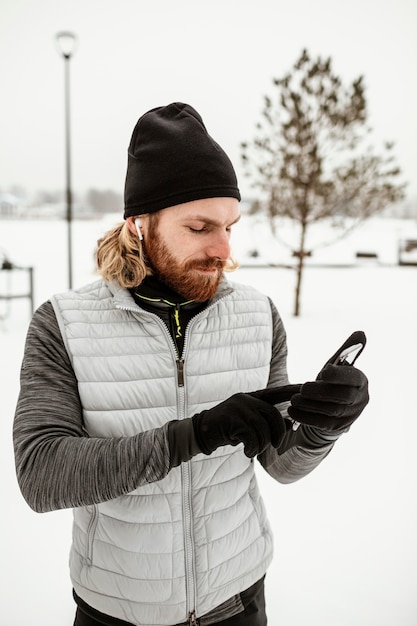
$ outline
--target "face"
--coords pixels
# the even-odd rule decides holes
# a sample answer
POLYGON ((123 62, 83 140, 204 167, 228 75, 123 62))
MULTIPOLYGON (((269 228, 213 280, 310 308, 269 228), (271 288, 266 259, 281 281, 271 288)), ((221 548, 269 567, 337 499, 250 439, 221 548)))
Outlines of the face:
MULTIPOLYGON (((153 216, 141 216, 143 243, 148 263, 155 274, 171 288, 187 299, 198 301, 204 301, 212 298, 215 294, 225 266, 231 254, 230 239, 232 226, 240 219, 239 204, 235 198, 210 198, 191 202, 164 209, 153 216)), ((134 218, 128 218, 131 231, 136 233, 134 218)))

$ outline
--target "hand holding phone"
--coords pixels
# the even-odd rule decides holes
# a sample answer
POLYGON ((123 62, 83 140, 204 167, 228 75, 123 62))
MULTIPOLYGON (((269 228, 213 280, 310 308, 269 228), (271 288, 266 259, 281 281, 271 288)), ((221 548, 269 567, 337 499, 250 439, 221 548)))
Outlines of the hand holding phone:
POLYGON ((293 430, 297 429, 300 423, 316 426, 327 431, 340 431, 347 430, 369 401, 368 388, 368 382, 364 374, 356 368, 352 367, 363 350, 366 344, 366 337, 364 331, 355 331, 330 358, 320 372, 315 382, 305 382, 300 391, 292 397, 288 412, 293 422, 293 430), (339 365, 343 367, 339 371, 339 365))

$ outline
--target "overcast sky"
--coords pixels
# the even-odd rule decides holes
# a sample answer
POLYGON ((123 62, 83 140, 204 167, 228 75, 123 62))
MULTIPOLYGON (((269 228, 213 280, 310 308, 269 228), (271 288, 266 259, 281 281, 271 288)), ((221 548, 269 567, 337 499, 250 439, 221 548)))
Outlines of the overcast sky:
POLYGON ((92 187, 123 192, 128 142, 138 117, 148 109, 174 101, 188 102, 199 110, 211 134, 227 151, 235 164, 243 193, 251 191, 241 172, 239 144, 251 139, 262 108, 264 94, 274 94, 272 79, 281 76, 290 69, 304 47, 313 55, 332 56, 334 70, 347 82, 364 75, 371 123, 374 129, 376 148, 385 140, 394 140, 397 160, 409 182, 409 195, 417 198, 417 34, 417 0, 352 0, 343 3, 332 0, 204 0, 159 0, 154 2, 141 0, 0 0, 0 190, 19 183, 31 191, 39 189, 62 189, 65 184, 64 147, 64 64, 55 47, 54 36, 59 30, 73 30, 79 37, 79 46, 71 64, 73 189, 80 192, 92 187))

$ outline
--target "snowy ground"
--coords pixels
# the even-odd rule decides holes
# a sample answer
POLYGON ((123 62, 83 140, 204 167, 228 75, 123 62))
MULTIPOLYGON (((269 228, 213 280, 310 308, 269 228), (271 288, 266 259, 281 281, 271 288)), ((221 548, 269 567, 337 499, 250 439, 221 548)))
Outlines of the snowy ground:
MULTIPOLYGON (((370 381, 371 402, 356 424, 315 472, 296 484, 284 486, 275 483, 262 471, 257 472, 275 535, 275 558, 267 578, 267 600, 270 626, 415 626, 417 622, 416 534, 417 520, 416 494, 417 462, 415 451, 417 420, 414 387, 416 383, 417 313, 417 267, 395 266, 397 237, 414 229, 414 225, 383 220, 368 223, 348 241, 326 249, 316 257, 317 266, 307 267, 302 295, 302 317, 292 318, 294 275, 289 269, 239 269, 232 279, 252 283, 274 299, 286 324, 289 342, 289 366, 291 381, 298 382, 313 378, 325 360, 353 330, 364 329, 369 343, 358 364, 367 374, 370 381), (355 264, 353 252, 365 248, 378 253, 378 262, 355 264), (346 263, 346 267, 325 267, 319 262, 346 263)), ((62 511, 41 515, 32 512, 22 499, 16 483, 11 442, 12 420, 19 386, 18 377, 29 313, 27 300, 13 300, 9 306, 0 300, 1 445, 0 468, 3 513, 1 518, 2 568, 0 626, 72 626, 74 611, 67 565, 71 531, 71 512, 62 511)), ((0 245, 16 264, 35 266, 35 305, 39 305, 53 293, 66 289, 66 224, 56 221, 0 221, 0 245)), ((107 220, 74 223, 74 282, 76 287, 94 278, 92 257, 95 241, 112 222, 107 220)), ((253 248, 267 251, 269 238, 259 226, 248 225, 245 217, 237 228, 234 247, 239 258, 253 248)), ((19 278, 0 271, 0 291, 24 289, 24 274, 19 278)))

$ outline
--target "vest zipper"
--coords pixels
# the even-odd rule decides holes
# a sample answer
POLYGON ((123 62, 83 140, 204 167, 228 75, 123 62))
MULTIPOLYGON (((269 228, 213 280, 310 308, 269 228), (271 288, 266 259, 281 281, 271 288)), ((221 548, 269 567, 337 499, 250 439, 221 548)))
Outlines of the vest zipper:
MULTIPOLYGON (((183 520, 185 559, 186 596, 188 620, 190 626, 198 626, 199 622, 196 616, 196 584, 195 551, 193 529, 192 502, 191 475, 191 462, 181 463, 183 520)), ((178 403, 179 419, 185 419, 185 389, 184 362, 186 353, 187 341, 190 331, 196 320, 208 310, 215 307, 219 301, 225 297, 226 294, 210 305, 191 319, 188 324, 185 332, 182 357, 179 357, 177 347, 165 323, 161 320, 157 314, 150 312, 146 312, 151 316, 155 317, 174 350, 176 357, 177 382, 179 389, 179 396, 178 403)), ((130 310, 136 313, 137 310, 124 307, 119 307, 126 310, 130 310)))
POLYGON ((189 622, 188 620, 189 626, 198 626, 199 622, 196 616, 196 615, 195 611, 191 611, 193 612, 189 613, 189 622))
MULTIPOLYGON (((186 588, 188 619, 189 626, 198 626, 199 622, 196 615, 196 606, 197 602, 196 593, 196 576, 195 551, 193 527, 192 500, 192 463, 190 461, 181 464, 183 496, 183 517, 184 531, 186 588)), ((184 386, 185 382, 184 371, 184 362, 188 345, 188 338, 192 327, 200 316, 203 316, 206 311, 216 305, 218 300, 193 317, 189 322, 185 331, 182 358, 177 359, 177 375, 178 385, 180 389, 181 413, 180 419, 185 417, 185 393, 184 386)))
POLYGON ((180 358, 176 360, 177 372, 177 383, 179 387, 183 387, 184 385, 184 359, 180 358))
MULTIPOLYGON (((195 552, 193 534, 192 508, 191 503, 192 498, 191 493, 191 462, 181 463, 182 501, 184 542, 185 558, 185 571, 186 591, 187 613, 190 624, 198 626, 195 609, 196 603, 195 564, 195 552)), ((177 406, 178 410, 178 417, 180 420, 185 418, 185 395, 184 358, 179 358, 178 351, 174 341, 165 323, 155 313, 146 311, 145 313, 155 318, 157 322, 163 331, 173 349, 173 353, 177 357, 175 360, 177 376, 177 384, 179 389, 177 406)), ((125 309, 130 310, 137 312, 135 309, 125 309)))
POLYGON ((183 500, 183 524, 184 536, 185 558, 186 594, 188 615, 189 615, 190 624, 197 624, 197 622, 191 620, 196 618, 195 608, 196 604, 196 583, 195 560, 195 549, 193 531, 192 498, 191 479, 191 462, 189 461, 181 465, 183 492, 182 498, 183 500))

